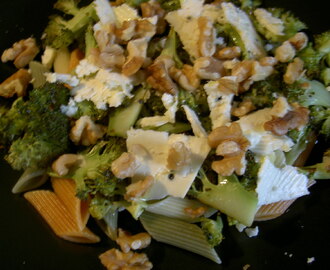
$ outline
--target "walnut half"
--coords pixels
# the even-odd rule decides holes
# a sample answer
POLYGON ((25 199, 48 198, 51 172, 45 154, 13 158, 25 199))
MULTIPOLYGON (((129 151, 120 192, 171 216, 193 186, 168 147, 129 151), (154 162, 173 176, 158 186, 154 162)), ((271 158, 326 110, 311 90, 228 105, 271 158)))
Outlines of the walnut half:
POLYGON ((18 97, 25 96, 27 87, 31 79, 31 76, 27 69, 20 69, 0 84, 0 96, 7 98, 13 97, 16 94, 18 97))
POLYGON ((144 232, 133 235, 132 236, 129 232, 122 230, 124 229, 119 228, 118 231, 118 236, 116 240, 117 243, 120 247, 122 251, 126 253, 130 251, 130 250, 134 250, 146 248, 151 242, 151 236, 147 233, 144 232))

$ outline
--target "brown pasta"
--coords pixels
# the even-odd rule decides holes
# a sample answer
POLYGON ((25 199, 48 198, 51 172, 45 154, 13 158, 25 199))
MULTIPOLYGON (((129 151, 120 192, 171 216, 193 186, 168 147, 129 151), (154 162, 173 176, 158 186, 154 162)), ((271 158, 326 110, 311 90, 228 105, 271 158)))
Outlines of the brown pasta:
POLYGON ((62 178, 52 178, 51 180, 53 188, 55 193, 65 206, 76 221, 81 231, 86 225, 90 215, 88 209, 89 205, 89 201, 85 201, 81 200, 75 196, 76 192, 76 186, 74 180, 70 179, 62 178))
POLYGON ((82 231, 79 227, 75 219, 64 205, 57 195, 54 192, 46 190, 37 190, 25 193, 24 196, 35 208, 40 214, 52 229, 56 235, 64 239, 72 242, 83 243, 95 243, 100 241, 100 238, 92 232, 86 227, 82 231))

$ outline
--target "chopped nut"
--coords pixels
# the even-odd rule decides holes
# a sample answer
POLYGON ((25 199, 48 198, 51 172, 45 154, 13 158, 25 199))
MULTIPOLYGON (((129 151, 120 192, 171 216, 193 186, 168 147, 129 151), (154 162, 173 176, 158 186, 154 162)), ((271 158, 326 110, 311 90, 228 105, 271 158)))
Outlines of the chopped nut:
POLYGON ((275 58, 280 62, 285 63, 290 61, 295 57, 296 51, 292 44, 288 41, 284 41, 282 45, 275 49, 275 58))
POLYGON ((251 100, 244 100, 239 104, 240 105, 232 110, 232 115, 236 116, 237 117, 241 117, 245 115, 254 110, 255 110, 256 107, 254 105, 251 100))
POLYGON ((131 250, 135 250, 145 248, 151 243, 151 238, 149 234, 147 233, 140 233, 133 235, 132 236, 129 232, 122 230, 124 229, 119 228, 118 231, 118 236, 116 240, 116 243, 120 246, 121 250, 125 253, 129 252, 131 250))
POLYGON ((132 39, 135 35, 135 31, 137 24, 137 20, 127 20, 122 23, 121 27, 115 29, 115 33, 116 37, 120 40, 120 42, 124 41, 126 42, 132 39))
POLYGON ((36 40, 33 38, 29 38, 24 40, 20 40, 19 42, 14 43, 12 47, 4 51, 1 57, 1 61, 3 62, 12 61, 14 60, 14 64, 16 68, 22 68, 26 66, 30 61, 32 61, 39 51, 39 48, 37 47, 36 40))
POLYGON ((141 180, 131 184, 126 187, 126 192, 124 196, 125 200, 130 201, 132 201, 144 195, 147 190, 152 186, 154 182, 154 178, 152 176, 148 176, 143 180, 141 180))
POLYGON ((149 41, 156 33, 156 25, 152 23, 151 22, 148 18, 144 18, 137 21, 136 32, 136 38, 147 38, 149 41))
POLYGON ((132 177, 135 173, 139 165, 136 160, 134 155, 126 152, 121 154, 121 156, 114 161, 113 161, 111 165, 111 169, 113 173, 117 178, 122 179, 129 177, 132 177))
POLYGON ((210 20, 206 17, 202 16, 198 18, 198 25, 200 32, 199 38, 198 41, 199 52, 200 56, 212 56, 215 52, 216 48, 215 43, 215 31, 211 20, 210 20))
POLYGON ((223 62, 212 57, 201 57, 197 59, 196 60, 194 64, 194 69, 200 79, 215 80, 220 79, 225 73, 223 62))
POLYGON ((147 57, 147 51, 148 43, 146 39, 144 38, 139 38, 141 39, 137 39, 129 41, 127 47, 128 55, 127 59, 122 68, 122 73, 127 76, 130 76, 134 74, 143 66, 144 62, 147 57))
POLYGON ((98 139, 102 138, 106 131, 106 129, 103 125, 95 124, 89 116, 81 116, 75 123, 74 127, 71 129, 70 134, 70 138, 74 143, 78 145, 79 144, 86 146, 91 145, 96 143, 98 139))
POLYGON ((190 217, 195 218, 196 218, 200 217, 205 214, 206 210, 207 210, 206 207, 201 206, 199 207, 194 209, 192 208, 184 208, 184 212, 190 216, 190 217))
POLYGON ((278 62, 278 61, 275 57, 267 56, 266 57, 262 57, 259 61, 260 65, 265 66, 275 66, 278 62))
POLYGON ((116 43, 116 38, 115 31, 116 29, 114 25, 112 24, 108 24, 105 26, 101 28, 103 29, 95 31, 94 36, 98 46, 100 50, 101 51, 105 50, 108 47, 116 43))
POLYGON ((253 67, 254 61, 252 60, 243 60, 243 61, 238 63, 235 65, 234 66, 232 70, 232 76, 236 76, 239 83, 244 81, 250 77, 253 67))
POLYGON ((299 51, 303 49, 307 46, 308 42, 308 37, 305 33, 301 32, 299 32, 289 39, 289 41, 294 47, 297 51, 299 51))
POLYGON ((185 64, 182 69, 178 69, 174 66, 171 67, 169 71, 170 72, 170 76, 176 81, 177 81, 182 88, 188 91, 192 91, 196 90, 199 86, 200 84, 200 80, 195 71, 193 67, 185 64))
POLYGON ((238 93, 240 94, 245 92, 249 90, 254 81, 252 81, 254 80, 250 77, 239 84, 239 88, 238 93))
POLYGON ((289 64, 288 63, 287 69, 283 77, 285 83, 290 84, 292 84, 297 80, 303 75, 303 71, 304 63, 301 59, 297 57, 297 58, 293 59, 295 60, 289 64))
POLYGON ((166 28, 166 24, 165 17, 166 13, 164 9, 162 9, 160 4, 156 1, 148 1, 150 2, 145 2, 141 3, 141 7, 142 17, 152 17, 156 15, 158 19, 157 22, 157 29, 156 33, 158 34, 162 34, 165 30, 166 28))
POLYGON ((81 158, 76 154, 63 154, 52 163, 52 170, 56 172, 59 176, 64 176, 68 174, 70 168, 77 165, 81 162, 81 158))
POLYGON ((171 145, 168 155, 167 160, 167 168, 170 170, 177 170, 181 169, 191 163, 191 151, 187 148, 183 142, 175 142, 175 143, 171 145))
POLYGON ((169 74, 169 70, 173 65, 174 67, 174 62, 171 58, 162 56, 164 57, 158 57, 151 66, 148 67, 148 69, 151 74, 147 79, 147 81, 153 88, 162 92, 173 94, 177 93, 178 90, 176 85, 172 80, 169 74))
POLYGON ((28 85, 31 80, 31 76, 27 69, 19 69, 18 71, 9 77, 4 81, 0 84, 0 96, 7 98, 13 97, 15 94, 19 97, 27 95, 26 94, 26 90, 28 85))
POLYGON ((224 157, 222 160, 214 161, 213 161, 211 166, 214 171, 223 176, 229 176, 233 174, 234 172, 238 175, 240 175, 244 174, 246 166, 245 154, 242 150, 239 154, 228 157, 224 157))
POLYGON ((153 264, 149 261, 147 256, 143 253, 136 253, 131 251, 126 253, 121 252, 117 249, 113 248, 113 249, 107 251, 103 253, 99 256, 100 259, 102 264, 108 269, 106 270, 148 270, 152 269, 153 264))
POLYGON ((222 60, 232 60, 232 59, 240 57, 241 53, 241 51, 240 47, 236 46, 232 46, 234 47, 227 47, 223 48, 217 52, 217 57, 222 60))
POLYGON ((240 146, 237 142, 230 140, 224 140, 217 146, 216 150, 216 154, 219 156, 229 156, 238 154, 238 152, 242 151, 240 146))
POLYGON ((259 81, 264 80, 273 73, 274 69, 273 66, 269 65, 263 66, 265 65, 261 65, 258 61, 254 61, 252 65, 251 74, 251 75, 250 79, 254 81, 259 81))
POLYGON ((220 78, 218 81, 218 90, 223 93, 227 94, 231 94, 232 93, 236 95, 238 94, 239 90, 239 84, 237 80, 237 77, 233 76, 227 76, 220 78))
POLYGON ((303 107, 299 107, 294 110, 287 113, 282 117, 276 117, 269 121, 264 124, 264 126, 265 130, 270 131, 274 134, 279 136, 284 135, 290 130, 295 129, 297 129, 304 126, 308 123, 309 117, 309 111, 307 108, 303 107))

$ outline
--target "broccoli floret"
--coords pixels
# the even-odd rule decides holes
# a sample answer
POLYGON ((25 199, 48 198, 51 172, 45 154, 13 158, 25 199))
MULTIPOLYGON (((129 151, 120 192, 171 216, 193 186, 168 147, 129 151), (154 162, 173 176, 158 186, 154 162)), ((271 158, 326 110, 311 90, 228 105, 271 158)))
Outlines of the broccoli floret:
POLYGON ((61 11, 67 14, 72 15, 76 15, 79 11, 79 10, 78 6, 77 6, 80 1, 81 0, 58 0, 54 5, 53 7, 56 9, 61 11))
POLYGON ((62 85, 58 84, 52 84, 48 83, 43 86, 31 91, 28 100, 24 102, 22 99, 18 99, 4 119, 11 122, 8 130, 3 131, 5 136, 9 137, 9 144, 11 143, 8 154, 5 158, 13 168, 18 170, 30 168, 41 168, 46 167, 59 155, 67 151, 70 145, 68 136, 70 127, 69 120, 60 110, 61 105, 67 104, 70 95, 68 89, 62 85))
POLYGON ((198 186, 198 181, 195 181, 189 194, 202 202, 213 207, 230 216, 236 219, 241 223, 249 227, 252 223, 257 209, 257 204, 258 200, 256 195, 252 192, 246 190, 240 183, 235 175, 227 177, 218 176, 217 185, 211 182, 203 169, 200 169, 198 177, 200 180, 201 187, 198 186))
POLYGON ((324 135, 326 139, 330 139, 330 106, 326 108, 321 106, 312 106, 310 109, 310 121, 313 128, 319 130, 320 134, 324 135))
MULTIPOLYGON (((119 157, 122 153, 126 151, 126 144, 125 139, 117 137, 110 137, 108 141, 100 141, 96 144, 88 148, 81 152, 77 152, 81 161, 78 165, 71 168, 65 177, 69 178, 74 180, 76 184, 77 196, 81 199, 91 198, 90 211, 93 216, 99 219, 105 215, 109 206, 110 202, 115 200, 119 196, 124 194, 126 182, 115 177, 111 171, 111 163, 119 157)), ((60 177, 54 172, 49 172, 50 175, 56 177, 60 177)))
POLYGON ((315 48, 321 53, 325 55, 326 54, 330 53, 330 31, 326 31, 328 32, 325 32, 315 36, 314 38, 315 44, 315 48))
POLYGON ((93 121, 97 121, 102 120, 106 115, 107 117, 108 112, 105 110, 98 109, 92 101, 88 100, 84 100, 80 102, 78 102, 76 103, 77 111, 71 118, 78 119, 82 116, 90 116, 93 121))
MULTIPOLYGON (((75 14, 71 19, 67 20, 62 17, 58 15, 51 16, 48 25, 44 31, 45 36, 43 41, 45 45, 57 49, 64 47, 67 47, 71 44, 76 40, 79 39, 79 35, 83 35, 86 28, 90 23, 97 20, 95 9, 93 2, 89 5, 81 8, 78 11, 74 10, 67 10, 66 13, 70 12, 75 14)), ((68 5, 61 4, 61 7, 64 8, 63 5, 68 8, 68 5)))
POLYGON ((223 227, 223 223, 221 217, 219 216, 217 216, 216 220, 211 219, 207 218, 202 218, 201 221, 201 227, 204 233, 205 234, 209 244, 213 247, 214 247, 220 244, 223 239, 222 231, 223 227))
POLYGON ((86 58, 90 54, 91 50, 97 47, 97 43, 95 38, 94 35, 93 26, 91 23, 87 28, 85 34, 85 54, 86 58))
POLYGON ((299 168, 303 171, 307 172, 310 178, 315 179, 330 179, 330 149, 329 149, 327 150, 326 150, 323 156, 322 162, 312 165, 301 168, 299 168))
POLYGON ((181 1, 183 0, 169 0, 171 1, 165 0, 158 0, 158 1, 161 5, 162 8, 167 11, 171 11, 176 10, 181 8, 181 1))
POLYGON ((255 190, 255 189, 257 185, 258 173, 260 166, 261 165, 257 162, 256 161, 254 155, 251 151, 247 151, 246 156, 246 161, 247 163, 245 172, 243 176, 239 179, 241 184, 245 187, 245 189, 252 191, 255 190))
POLYGON ((312 43, 310 42, 306 48, 299 52, 297 56, 304 62, 304 67, 307 69, 306 74, 309 78, 314 79, 315 77, 315 79, 319 78, 321 67, 320 69, 320 64, 322 64, 321 60, 323 56, 320 52, 315 49, 314 48, 312 43))
POLYGON ((124 2, 129 5, 136 8, 140 6, 142 3, 150 1, 148 0, 125 0, 124 2))
POLYGON ((164 49, 162 51, 160 55, 169 57, 173 59, 175 63, 178 68, 182 68, 183 64, 179 57, 177 53, 178 43, 178 38, 176 33, 174 29, 172 28, 171 28, 165 43, 164 49))
POLYGON ((270 9, 266 9, 276 17, 282 20, 284 24, 284 33, 283 40, 289 39, 289 38, 293 36, 298 32, 302 30, 307 29, 307 26, 290 12, 281 8, 268 8, 270 9))
POLYGON ((239 3, 241 8, 242 9, 249 13, 250 12, 261 5, 262 4, 262 0, 239 0, 239 1, 238 5, 239 3))
POLYGON ((312 106, 319 106, 330 107, 330 93, 321 82, 315 80, 301 79, 294 83, 286 86, 284 91, 288 101, 292 103, 297 102, 303 106, 307 107, 312 106))

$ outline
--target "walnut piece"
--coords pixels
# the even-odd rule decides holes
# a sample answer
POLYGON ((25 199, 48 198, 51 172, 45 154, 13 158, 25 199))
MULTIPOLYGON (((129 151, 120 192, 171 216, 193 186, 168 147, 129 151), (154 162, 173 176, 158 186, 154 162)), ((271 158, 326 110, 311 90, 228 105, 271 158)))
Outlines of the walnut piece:
POLYGON ((75 154, 63 154, 52 163, 52 170, 56 172, 59 176, 64 176, 67 174, 68 174, 70 168, 77 165, 82 161, 79 155, 75 154))
POLYGON ((215 52, 216 48, 215 43, 215 30, 213 26, 212 21, 207 18, 208 17, 200 16, 198 19, 198 26, 200 34, 199 35, 198 44, 199 52, 200 56, 212 56, 215 52))
POLYGON ((200 79, 212 80, 216 80, 221 78, 221 77, 225 75, 225 70, 223 64, 223 62, 212 57, 199 57, 194 63, 194 69, 196 73, 200 79))
POLYGON ((119 228, 118 231, 118 236, 116 239, 116 243, 120 246, 121 250, 125 253, 129 252, 130 250, 134 250, 146 248, 151 242, 151 236, 147 233, 140 233, 133 235, 132 236, 129 232, 122 230, 124 229, 119 228))
POLYGON ((197 74, 192 66, 186 64, 184 65, 183 65, 182 69, 178 69, 174 66, 171 67, 169 71, 170 76, 176 81, 177 81, 180 86, 184 89, 188 91, 192 91, 196 90, 199 86, 200 84, 200 80, 197 74))
POLYGON ((251 100, 243 100, 239 105, 238 107, 232 109, 232 115, 236 116, 237 117, 241 117, 256 109, 256 108, 252 102, 251 100))
POLYGON ((224 140, 217 146, 216 150, 216 154, 219 156, 228 156, 235 155, 242 150, 240 146, 236 141, 228 140, 224 140))
POLYGON ((137 24, 137 20, 127 20, 123 22, 121 26, 115 29, 115 34, 117 38, 118 38, 120 43, 124 43, 130 40, 134 37, 137 24))
POLYGON ((201 217, 201 216, 205 214, 206 210, 207 210, 206 207, 201 206, 197 208, 184 208, 184 212, 190 216, 190 217, 195 218, 201 217))
POLYGON ((152 264, 148 259, 147 255, 143 253, 136 253, 132 251, 125 253, 122 252, 117 249, 113 248, 103 253, 99 256, 99 260, 100 259, 102 264, 108 269, 106 270, 148 270, 152 269, 153 265, 152 264))
POLYGON ((148 71, 152 74, 147 78, 147 82, 155 89, 161 92, 163 92, 173 94, 177 93, 178 89, 176 85, 172 80, 169 74, 169 69, 174 66, 174 62, 170 57, 162 56, 156 59, 153 63, 153 64, 148 67, 148 71))
POLYGON ((221 59, 222 60, 232 60, 232 59, 240 57, 241 53, 241 51, 240 47, 236 46, 232 46, 234 47, 227 47, 223 48, 217 52, 217 58, 221 59))
POLYGON ((15 73, 13 74, 0 84, 0 96, 7 98, 13 97, 16 93, 17 97, 21 97, 26 95, 26 90, 31 79, 32 78, 28 70, 24 69, 20 69, 15 73))
POLYGON ((227 76, 220 78, 218 81, 218 90, 222 93, 229 94, 233 94, 237 95, 239 91, 239 84, 236 76, 227 76))
POLYGON ((289 41, 284 41, 275 51, 275 58, 280 62, 285 63, 290 61, 295 57, 296 51, 294 47, 289 41))
POLYGON ((33 38, 27 38, 29 39, 21 40, 18 42, 14 43, 12 47, 4 51, 1 57, 1 62, 14 61, 15 68, 22 68, 26 66, 29 62, 33 60, 35 56, 39 53, 39 48, 37 47, 36 40, 33 38))
POLYGON ((106 127, 103 126, 98 124, 95 124, 89 116, 81 116, 75 123, 70 132, 70 138, 74 143, 78 145, 80 144, 86 146, 88 146, 96 143, 98 139, 102 138, 106 131, 106 127))
POLYGON ((167 160, 167 168, 170 170, 179 170, 191 163, 191 151, 187 148, 183 142, 175 142, 175 143, 171 145, 168 155, 167 160))
POLYGON ((136 73, 143 65, 147 57, 147 52, 148 42, 145 38, 141 38, 139 39, 135 39, 128 42, 127 47, 128 55, 127 59, 122 68, 122 73, 127 76, 130 76, 136 73))
POLYGON ((294 59, 294 61, 288 64, 286 71, 283 77, 285 83, 290 84, 292 84, 297 80, 303 75, 304 71, 303 66, 304 68, 304 62, 298 57, 294 59))
POLYGON ((166 27, 166 23, 165 18, 166 13, 165 11, 157 1, 148 1, 150 2, 145 2, 141 3, 140 8, 141 6, 142 17, 146 18, 149 17, 157 16, 158 20, 157 21, 157 27, 156 32, 157 34, 161 34, 165 31, 166 27))
POLYGON ((289 41, 294 47, 297 51, 299 51, 303 49, 307 46, 308 42, 308 37, 305 33, 301 32, 296 33, 294 36, 289 39, 289 41))
POLYGON ((244 60, 240 62, 236 64, 235 64, 232 70, 232 74, 230 75, 237 77, 237 80, 239 83, 244 81, 248 79, 251 75, 252 70, 254 62, 253 60, 244 60))
POLYGON ((295 129, 297 129, 304 126, 308 123, 309 117, 309 111, 307 108, 303 107, 299 107, 294 110, 287 113, 282 117, 276 117, 269 121, 264 124, 264 126, 265 130, 270 131, 274 134, 279 136, 284 135, 290 130, 295 129))
POLYGON ((246 166, 245 153, 244 151, 240 151, 239 154, 227 157, 225 157, 221 160, 215 161, 212 162, 211 166, 214 171, 223 176, 229 176, 233 174, 234 172, 238 175, 243 175, 245 171, 246 166))
POLYGON ((260 59, 259 60, 260 65, 265 66, 275 66, 278 62, 278 60, 274 57, 270 56, 266 56, 264 57, 263 57, 260 59))
POLYGON ((138 164, 133 154, 127 152, 123 152, 120 157, 113 161, 111 165, 111 170, 116 177, 120 179, 123 179, 128 177, 132 177, 135 173, 137 168, 138 168, 138 164))
POLYGON ((131 184, 126 187, 126 192, 124 196, 125 200, 130 201, 132 201, 144 195, 147 190, 152 186, 154 182, 154 178, 152 176, 148 176, 144 179, 131 184))

